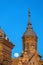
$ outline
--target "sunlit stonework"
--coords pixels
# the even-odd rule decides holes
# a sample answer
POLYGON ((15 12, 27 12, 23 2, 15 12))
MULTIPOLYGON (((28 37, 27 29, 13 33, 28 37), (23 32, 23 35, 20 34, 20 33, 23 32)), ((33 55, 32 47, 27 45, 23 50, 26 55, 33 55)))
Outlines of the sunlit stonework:
POLYGON ((27 28, 25 32, 26 33, 24 33, 22 38, 23 44, 23 52, 22 52, 20 57, 16 58, 12 59, 14 58, 11 58, 11 52, 14 46, 9 40, 6 35, 3 31, 4 30, 0 29, 0 65, 43 65, 43 60, 42 62, 41 57, 37 51, 37 38, 36 34, 33 29, 32 26, 30 19, 30 10, 28 13, 28 19, 29 17, 28 24, 27 28))

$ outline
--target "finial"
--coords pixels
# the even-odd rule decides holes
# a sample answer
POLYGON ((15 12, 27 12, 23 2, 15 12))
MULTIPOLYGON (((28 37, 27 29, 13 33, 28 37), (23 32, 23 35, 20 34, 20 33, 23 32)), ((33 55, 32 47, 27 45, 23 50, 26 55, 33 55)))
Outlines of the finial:
POLYGON ((28 25, 27 29, 32 29, 32 25, 30 19, 31 13, 29 8, 28 13, 28 25))
POLYGON ((28 11, 28 15, 30 18, 31 15, 30 8, 28 11))
POLYGON ((30 19, 31 13, 29 8, 28 13, 28 24, 32 24, 30 23, 30 19))

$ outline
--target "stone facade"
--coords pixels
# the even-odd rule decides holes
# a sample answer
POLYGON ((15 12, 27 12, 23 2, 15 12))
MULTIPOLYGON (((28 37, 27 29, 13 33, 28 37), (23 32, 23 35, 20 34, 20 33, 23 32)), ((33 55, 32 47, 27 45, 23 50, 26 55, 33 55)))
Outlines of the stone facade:
POLYGON ((12 65, 11 52, 14 45, 12 44, 6 36, 4 32, 3 33, 2 29, 0 29, 0 65, 12 65))
POLYGON ((32 25, 30 21, 30 12, 29 10, 28 17, 29 15, 28 26, 22 38, 23 44, 23 52, 22 52, 20 57, 16 58, 12 59, 14 58, 11 58, 11 53, 12 49, 14 46, 9 40, 5 34, 2 30, 1 28, 0 31, 0 65, 43 65, 43 60, 42 62, 41 57, 37 51, 37 38, 36 34, 33 30, 32 25))

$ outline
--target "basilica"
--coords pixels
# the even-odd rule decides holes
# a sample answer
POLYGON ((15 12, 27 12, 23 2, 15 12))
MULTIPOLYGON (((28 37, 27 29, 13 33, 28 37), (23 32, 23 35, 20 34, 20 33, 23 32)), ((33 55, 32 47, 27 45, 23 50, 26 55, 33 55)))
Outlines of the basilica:
POLYGON ((12 50, 15 45, 13 45, 13 43, 9 41, 9 40, 6 35, 2 29, 0 29, 0 65, 43 65, 43 61, 41 60, 41 56, 39 54, 37 50, 37 40, 38 42, 37 38, 38 38, 32 27, 32 25, 30 19, 30 15, 31 15, 29 10, 28 15, 28 23, 25 33, 23 35, 22 40, 23 44, 22 42, 23 46, 23 52, 22 52, 20 57, 14 58, 11 57, 12 51, 12 50))

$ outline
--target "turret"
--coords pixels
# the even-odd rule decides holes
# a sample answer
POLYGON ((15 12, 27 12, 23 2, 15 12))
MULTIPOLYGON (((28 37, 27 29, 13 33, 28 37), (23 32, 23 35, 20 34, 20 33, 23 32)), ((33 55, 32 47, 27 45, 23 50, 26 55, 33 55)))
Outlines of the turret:
POLYGON ((24 34, 22 40, 23 38, 23 51, 27 51, 29 53, 34 53, 36 51, 37 47, 37 38, 36 34, 33 30, 32 25, 30 21, 30 15, 31 15, 29 10, 28 15, 28 26, 24 34))

